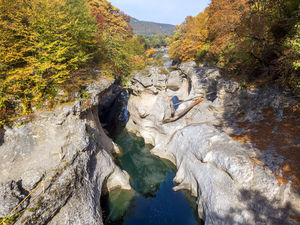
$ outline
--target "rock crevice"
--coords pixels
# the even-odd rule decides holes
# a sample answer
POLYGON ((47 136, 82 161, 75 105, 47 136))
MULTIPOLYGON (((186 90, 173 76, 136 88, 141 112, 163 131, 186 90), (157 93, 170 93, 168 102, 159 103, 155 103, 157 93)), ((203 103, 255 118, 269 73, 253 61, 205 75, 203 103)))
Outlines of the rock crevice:
POLYGON ((243 130, 236 127, 236 115, 243 112, 243 119, 251 120, 254 124, 261 119, 259 112, 265 108, 272 108, 275 112, 279 112, 285 107, 294 103, 294 99, 284 96, 280 91, 271 88, 243 90, 239 83, 223 78, 217 68, 199 67, 193 62, 179 65, 179 70, 166 74, 163 81, 158 73, 159 69, 149 69, 147 76, 147 86, 139 84, 145 79, 144 73, 139 73, 134 76, 129 86, 133 93, 128 103, 128 109, 131 116, 126 128, 130 131, 144 138, 145 142, 153 145, 152 153, 162 158, 166 158, 175 164, 178 170, 174 180, 178 185, 175 190, 186 189, 190 190, 193 196, 197 196, 198 213, 207 225, 234 224, 299 224, 295 218, 300 215, 300 194, 293 186, 293 179, 285 183, 280 183, 272 168, 256 159, 262 156, 263 151, 250 141, 246 143, 239 142, 232 137, 232 133, 238 134, 243 130), (169 123, 163 123, 164 120, 187 109, 194 101, 196 96, 204 96, 203 101, 194 107, 182 117, 169 123), (171 100, 175 97, 182 101, 174 114, 175 108, 171 100), (160 85, 156 84, 150 81, 160 80, 160 85))
POLYGON ((102 224, 102 217, 100 199, 103 190, 111 190, 116 188, 131 189, 129 182, 129 175, 115 164, 112 156, 116 151, 114 143, 105 133, 99 121, 98 108, 101 103, 105 103, 104 98, 114 93, 115 86, 112 81, 104 79, 102 83, 94 83, 87 88, 90 98, 67 105, 59 106, 53 111, 36 113, 31 121, 19 127, 5 128, 3 142, 0 146, 0 217, 5 217, 19 202, 25 198, 26 194, 32 192, 28 199, 11 215, 16 215, 15 224, 70 224, 83 225, 102 224), (25 194, 20 190, 26 190, 25 194))

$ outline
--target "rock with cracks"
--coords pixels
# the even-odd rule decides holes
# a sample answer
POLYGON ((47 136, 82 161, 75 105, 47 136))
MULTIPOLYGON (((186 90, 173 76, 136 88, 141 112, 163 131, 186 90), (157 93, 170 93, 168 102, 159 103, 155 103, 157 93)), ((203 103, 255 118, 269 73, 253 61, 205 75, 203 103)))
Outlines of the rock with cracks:
POLYGON ((5 128, 3 136, 3 142, 0 146, 0 198, 1 202, 0 211, 0 217, 6 217, 25 197, 30 196, 9 216, 16 215, 15 224, 49 224, 54 225, 68 224, 97 225, 102 224, 102 217, 100 199, 102 192, 111 190, 116 188, 131 189, 129 182, 129 175, 115 164, 112 155, 115 151, 115 145, 105 134, 99 121, 98 112, 98 107, 104 97, 110 95, 114 87, 113 80, 104 80, 100 83, 95 83, 88 88, 90 99, 78 101, 74 104, 59 106, 53 111, 36 113, 31 121, 19 127, 5 128))
MULTIPOLYGON (((293 103, 293 99, 287 98, 275 89, 262 90, 256 89, 242 90, 239 83, 224 79, 217 68, 197 67, 194 62, 181 64, 177 71, 169 73, 162 82, 166 84, 157 94, 151 91, 155 84, 142 85, 144 81, 139 79, 140 75, 134 77, 129 85, 133 93, 128 103, 128 109, 131 116, 126 128, 130 131, 144 138, 146 142, 155 146, 151 152, 159 157, 167 159, 174 163, 178 170, 174 181, 178 184, 174 190, 187 189, 197 198, 198 211, 199 217, 203 219, 206 225, 223 225, 244 224, 248 225, 267 224, 298 224, 297 220, 300 214, 300 199, 298 189, 293 186, 293 179, 283 183, 263 158, 268 153, 260 151, 252 142, 242 143, 235 140, 230 136, 235 132, 240 134, 241 130, 234 124, 236 115, 241 115, 239 121, 259 122, 261 118, 259 112, 268 107, 280 114, 281 107, 285 107, 293 103), (192 104, 199 97, 205 98, 201 103, 196 105, 186 114, 174 122, 164 123, 166 119, 173 118, 192 104), (183 101, 175 111, 171 99, 174 95, 183 101)), ((148 69, 147 80, 156 80, 158 76, 154 69, 148 69)), ((277 169, 279 165, 279 161, 273 161, 277 169)))

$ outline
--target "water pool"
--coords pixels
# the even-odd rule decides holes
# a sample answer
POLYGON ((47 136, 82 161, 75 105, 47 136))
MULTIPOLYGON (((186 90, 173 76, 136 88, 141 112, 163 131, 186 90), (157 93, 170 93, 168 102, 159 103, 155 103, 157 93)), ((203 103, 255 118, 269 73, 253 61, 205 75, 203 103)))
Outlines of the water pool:
POLYGON ((175 169, 169 162, 160 159, 150 154, 151 145, 145 145, 143 139, 130 134, 125 131, 123 131, 114 137, 114 141, 121 147, 121 153, 117 159, 121 168, 125 170, 130 174, 131 179, 130 181, 134 191, 130 191, 116 190, 111 192, 107 200, 107 207, 104 220, 104 224, 145 225, 193 225, 202 224, 200 220, 197 218, 195 200, 190 197, 188 193, 180 191, 175 193, 172 189, 175 185, 173 181, 175 169))

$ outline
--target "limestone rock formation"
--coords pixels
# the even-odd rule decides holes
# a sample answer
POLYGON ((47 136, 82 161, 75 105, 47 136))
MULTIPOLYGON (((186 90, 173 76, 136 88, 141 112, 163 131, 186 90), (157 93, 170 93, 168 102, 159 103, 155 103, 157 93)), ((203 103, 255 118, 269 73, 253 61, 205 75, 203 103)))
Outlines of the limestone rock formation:
POLYGON ((104 80, 100 83, 94 83, 88 87, 89 99, 76 102, 72 104, 57 107, 54 111, 36 113, 30 121, 20 126, 16 126, 12 128, 6 127, 3 134, 3 140, 0 144, 0 217, 4 217, 27 196, 30 195, 13 214, 18 213, 16 224, 70 224, 83 225, 102 224, 100 200, 101 193, 106 190, 111 190, 116 188, 131 189, 129 182, 129 175, 114 163, 112 155, 116 151, 114 143, 105 134, 99 121, 98 108, 104 98, 113 94, 113 80, 104 80))
MULTIPOLYGON (((204 220, 206 225, 259 224, 298 224, 300 209, 300 193, 297 187, 297 175, 289 176, 285 175, 281 169, 282 157, 280 161, 275 150, 264 146, 266 150, 262 149, 254 137, 262 135, 269 136, 266 132, 271 132, 275 135, 278 130, 269 128, 262 134, 255 133, 249 141, 240 141, 240 135, 250 131, 257 131, 256 125, 263 121, 266 116, 263 112, 265 108, 273 109, 275 116, 274 120, 281 122, 285 119, 284 109, 296 102, 292 98, 287 97, 278 90, 272 88, 243 90, 239 83, 223 78, 217 68, 199 67, 193 62, 180 65, 177 71, 171 72, 161 81, 160 90, 156 93, 151 90, 158 85, 148 82, 159 79, 155 69, 149 69, 145 79, 140 73, 133 78, 129 86, 132 90, 132 95, 128 103, 128 109, 131 116, 126 128, 131 132, 143 137, 146 142, 155 146, 151 152, 160 157, 165 158, 173 162, 178 170, 174 180, 178 185, 175 190, 186 189, 191 191, 192 195, 197 196, 198 214, 204 220), (205 99, 194 107, 180 119, 170 123, 164 123, 165 118, 171 118, 188 107, 200 96, 205 99), (176 111, 171 100, 175 96, 182 101, 176 111), (239 126, 245 122, 250 123, 243 127, 239 126), (147 79, 147 85, 143 80, 147 79)), ((288 138, 293 144, 282 146, 286 148, 296 146, 297 142, 292 140, 297 139, 297 134, 288 138)), ((273 142, 263 140, 264 144, 273 142)), ((289 158, 285 158, 286 162, 289 162, 289 158)))

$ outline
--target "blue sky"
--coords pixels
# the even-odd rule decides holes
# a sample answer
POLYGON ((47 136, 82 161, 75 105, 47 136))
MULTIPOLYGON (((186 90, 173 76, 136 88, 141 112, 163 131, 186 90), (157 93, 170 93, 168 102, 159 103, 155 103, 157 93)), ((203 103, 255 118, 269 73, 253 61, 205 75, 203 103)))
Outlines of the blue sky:
POLYGON ((211 1, 209 0, 108 0, 115 6, 123 11, 129 15, 138 19, 143 20, 157 22, 173 24, 175 25, 180 24, 184 21, 185 17, 190 15, 194 16, 205 9, 211 1))

